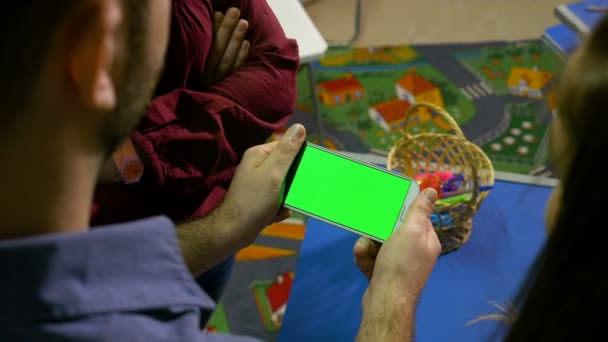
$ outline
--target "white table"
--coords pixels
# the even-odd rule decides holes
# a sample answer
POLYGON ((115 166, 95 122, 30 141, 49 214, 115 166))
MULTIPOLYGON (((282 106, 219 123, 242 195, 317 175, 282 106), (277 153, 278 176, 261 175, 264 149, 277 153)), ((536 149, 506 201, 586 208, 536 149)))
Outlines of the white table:
POLYGON ((318 125, 318 137, 322 142, 325 136, 320 114, 316 91, 316 80, 311 63, 322 58, 328 48, 328 44, 310 18, 299 0, 266 0, 269 5, 275 14, 288 38, 294 39, 298 42, 301 65, 307 64, 306 66, 308 70, 310 90, 312 97, 314 115, 316 116, 318 125))
POLYGON ((318 60, 324 55, 328 47, 327 41, 323 37, 306 12, 299 0, 266 0, 278 19, 285 32, 287 37, 294 39, 298 42, 301 62, 303 64, 318 60))

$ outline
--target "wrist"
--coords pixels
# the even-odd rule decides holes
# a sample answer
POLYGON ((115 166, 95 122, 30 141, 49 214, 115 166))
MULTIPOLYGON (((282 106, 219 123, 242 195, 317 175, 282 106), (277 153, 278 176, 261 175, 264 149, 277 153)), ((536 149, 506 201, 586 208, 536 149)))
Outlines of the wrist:
POLYGON ((404 291, 404 287, 399 285, 395 282, 387 279, 381 282, 376 281, 380 278, 376 278, 371 281, 369 286, 362 301, 362 307, 363 319, 376 320, 384 320, 388 317, 402 322, 408 319, 413 320, 415 310, 418 298, 409 291, 404 291))
POLYGON ((415 310, 417 302, 417 296, 402 290, 404 287, 399 287, 390 282, 385 282, 381 284, 377 284, 372 281, 369 286, 362 301, 363 316, 385 315, 389 313, 396 315, 412 315, 415 310))
POLYGON ((236 186, 233 182, 224 199, 220 205, 215 211, 217 215, 217 220, 223 222, 226 240, 230 241, 230 245, 239 250, 248 246, 256 240, 260 232, 267 224, 261 224, 259 216, 260 206, 255 203, 251 203, 252 198, 248 197, 238 196, 243 192, 231 192, 236 186))
POLYGON ((237 251, 249 245, 249 243, 244 242, 243 233, 243 222, 240 211, 236 205, 231 201, 229 197, 226 197, 224 201, 212 212, 214 225, 219 228, 218 237, 216 237, 222 241, 226 248, 237 251))
POLYGON ((374 288, 370 285, 363 299, 363 312, 361 326, 357 338, 357 342, 378 341, 412 341, 414 334, 414 327, 416 300, 397 291, 395 287, 387 286, 380 286, 374 288))
POLYGON ((237 250, 231 238, 233 228, 230 223, 219 207, 204 217, 198 218, 192 218, 177 225, 177 234, 184 259, 193 276, 197 276, 236 252, 237 250))

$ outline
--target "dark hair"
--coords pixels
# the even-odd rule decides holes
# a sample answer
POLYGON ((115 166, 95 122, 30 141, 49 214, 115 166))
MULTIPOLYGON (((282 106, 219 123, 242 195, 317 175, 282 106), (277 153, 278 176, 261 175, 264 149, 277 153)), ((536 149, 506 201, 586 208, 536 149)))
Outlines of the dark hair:
POLYGON ((11 124, 18 117, 16 113, 22 110, 29 101, 29 97, 37 82, 53 37, 62 18, 77 4, 79 0, 23 0, 10 2, 10 9, 5 9, 7 13, 0 21, 0 31, 3 49, 0 53, 0 64, 2 84, 0 88, 0 99, 3 106, 2 110, 5 114, 3 118, 3 128, 11 124))
POLYGON ((559 215, 555 226, 521 290, 515 304, 519 309, 517 320, 508 334, 506 341, 556 341, 593 340, 605 335, 606 319, 602 313, 608 306, 608 278, 603 273, 607 266, 608 255, 603 249, 608 242, 608 221, 603 215, 608 209, 603 192, 603 173, 601 165, 608 154, 608 113, 608 17, 600 22, 573 59, 573 64, 568 66, 560 83, 558 114, 570 143, 568 150, 572 152, 569 162, 569 168, 562 181, 563 190, 559 215))

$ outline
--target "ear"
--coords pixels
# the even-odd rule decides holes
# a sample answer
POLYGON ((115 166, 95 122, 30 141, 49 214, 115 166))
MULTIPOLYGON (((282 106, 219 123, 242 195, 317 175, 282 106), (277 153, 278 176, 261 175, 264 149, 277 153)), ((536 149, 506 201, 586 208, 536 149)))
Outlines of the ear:
POLYGON ((113 75, 111 71, 115 60, 115 54, 121 43, 119 30, 122 20, 122 11, 119 0, 94 0, 90 1, 83 1, 83 5, 75 16, 76 20, 72 31, 71 48, 68 52, 68 74, 84 106, 97 110, 107 111, 113 109, 116 105, 116 95, 113 75))

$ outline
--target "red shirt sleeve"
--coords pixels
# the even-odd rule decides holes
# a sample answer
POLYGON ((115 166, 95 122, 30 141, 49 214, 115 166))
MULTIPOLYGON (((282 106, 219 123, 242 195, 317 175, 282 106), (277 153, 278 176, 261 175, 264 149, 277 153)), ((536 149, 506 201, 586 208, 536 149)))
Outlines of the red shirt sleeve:
POLYGON ((221 82, 211 88, 211 92, 222 96, 241 105, 255 115, 264 119, 277 119, 277 116, 285 116, 291 114, 295 106, 296 98, 296 73, 299 61, 299 54, 296 40, 287 39, 281 26, 273 12, 265 0, 213 0, 214 10, 225 13, 228 8, 237 6, 241 11, 241 16, 249 22, 249 27, 247 38, 251 43, 251 49, 247 63, 221 82))
POLYGON ((295 105, 296 91, 295 78, 299 61, 297 45, 294 40, 287 39, 277 20, 264 0, 223 1, 173 0, 171 36, 165 69, 155 97, 151 103, 142 122, 131 137, 144 153, 147 164, 141 184, 134 186, 98 186, 92 223, 112 223, 114 218, 135 219, 148 215, 164 214, 176 220, 207 214, 221 202, 240 159, 247 148, 265 142, 272 132, 286 124, 295 105), (231 6, 240 7, 243 17, 249 21, 248 39, 252 42, 249 58, 244 66, 218 84, 204 91, 200 90, 200 78, 211 43, 211 16, 214 11, 224 11, 231 6), (138 203, 124 203, 135 199, 138 203))

